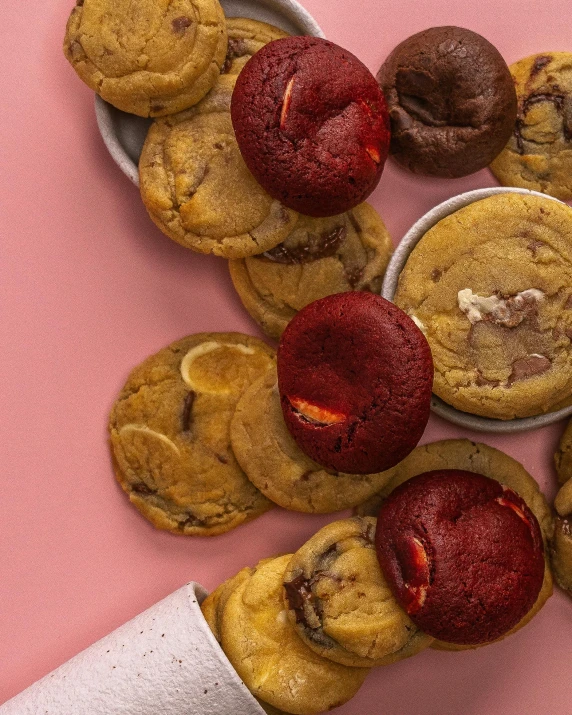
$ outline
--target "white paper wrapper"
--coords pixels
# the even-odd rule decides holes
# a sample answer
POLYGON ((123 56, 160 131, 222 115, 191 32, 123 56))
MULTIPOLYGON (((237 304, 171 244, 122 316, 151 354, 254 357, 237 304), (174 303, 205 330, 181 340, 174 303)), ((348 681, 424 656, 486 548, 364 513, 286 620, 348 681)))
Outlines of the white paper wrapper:
MULTIPOLYGON (((546 194, 515 187, 492 187, 475 190, 454 196, 430 210, 411 227, 400 242, 389 263, 385 275, 381 295, 388 300, 393 301, 400 274, 404 267, 411 252, 427 231, 445 217, 472 203, 496 194, 517 193, 537 196, 556 201, 560 201, 546 194)), ((463 427, 477 431, 503 433, 514 433, 538 428, 557 421, 572 414, 572 406, 553 412, 531 417, 506 420, 487 418, 460 411, 433 395, 431 402, 431 410, 448 421, 463 427)))
POLYGON ((265 714, 236 673, 216 641, 200 611, 200 604, 207 592, 197 583, 189 583, 88 648, 0 707, 0 715, 256 715, 265 714))

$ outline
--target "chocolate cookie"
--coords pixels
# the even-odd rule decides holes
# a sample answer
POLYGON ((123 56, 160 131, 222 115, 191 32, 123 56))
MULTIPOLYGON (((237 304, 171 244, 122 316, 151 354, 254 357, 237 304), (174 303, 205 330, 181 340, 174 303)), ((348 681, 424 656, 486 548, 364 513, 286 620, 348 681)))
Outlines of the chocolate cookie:
POLYGON ((145 3, 144 8, 130 0, 78 0, 68 20, 64 44, 64 53, 81 79, 105 100, 123 111, 147 117, 168 115, 185 109, 197 103, 214 85, 217 80, 227 52, 227 35, 224 14, 218 0, 180 0, 175 3, 165 3, 154 0, 145 3))
POLYGON ((284 423, 276 381, 276 372, 272 368, 266 375, 251 386, 240 399, 231 423, 231 438, 232 448, 237 460, 252 483, 274 502, 287 509, 312 513, 328 513, 352 507, 379 491, 390 477, 386 474, 349 474, 323 468, 304 454, 291 437, 284 423))
POLYGON ((295 316, 282 335, 278 351, 278 381, 285 424, 298 445, 312 459, 330 469, 363 474, 383 471, 401 461, 417 444, 428 421, 433 370, 430 349, 423 335, 411 319, 395 306, 379 296, 363 292, 352 292, 332 295, 308 305, 295 316))
POLYGON ((538 522, 523 500, 512 490, 485 476, 459 470, 437 470, 416 476, 403 483, 392 492, 380 510, 376 534, 376 548, 381 567, 396 598, 419 628, 442 641, 465 645, 485 644, 505 635, 530 611, 538 597, 544 580, 545 562, 542 535, 538 522))
POLYGON ((396 304, 411 316, 423 330, 431 347, 435 369, 434 392, 446 402, 463 411, 504 420, 550 412, 562 405, 572 393, 572 209, 551 199, 517 194, 500 194, 472 203, 441 220, 426 233, 412 251, 402 272, 394 299, 396 304))
POLYGON ((227 54, 222 69, 222 73, 238 76, 248 60, 265 45, 272 41, 288 37, 288 33, 272 25, 248 18, 240 17, 230 17, 225 19, 228 36, 228 45, 227 54))
POLYGON ((300 639, 288 619, 282 594, 284 573, 292 555, 286 555, 258 567, 253 575, 232 592, 223 611, 221 627, 222 647, 229 660, 252 694, 273 706, 298 715, 313 715, 342 705, 356 693, 369 671, 365 668, 351 668, 333 662, 319 656, 300 639))
POLYGON ((546 193, 563 200, 572 200, 572 52, 552 52, 533 55, 510 66, 518 98, 518 111, 513 133, 505 148, 491 164, 491 169, 501 184, 507 186, 517 186, 546 193))
POLYGON ((483 37, 469 30, 452 26, 430 28, 409 37, 394 49, 379 70, 378 79, 386 98, 391 122, 391 153, 397 161, 412 172, 443 177, 458 177, 470 174, 486 167, 503 148, 510 137, 516 116, 517 102, 514 86, 508 67, 497 49, 483 37))
POLYGON ((250 173, 243 161, 235 139, 229 114, 230 99, 236 76, 223 73, 211 92, 196 106, 184 112, 156 121, 150 128, 142 150, 139 166, 141 196, 150 216, 164 234, 184 246, 202 253, 211 253, 229 258, 241 258, 271 249, 287 237, 297 221, 297 214, 271 198, 259 185, 250 173))
POLYGON ((349 212, 329 218, 300 217, 291 234, 275 248, 253 257, 229 262, 230 273, 235 287, 246 309, 268 336, 278 339, 288 323, 299 310, 313 301, 331 294, 353 290, 368 290, 374 293, 380 293, 383 275, 392 252, 391 240, 383 222, 375 210, 365 202, 349 212))
POLYGON ((572 596, 572 479, 568 479, 557 494, 555 501, 555 508, 557 513, 553 540, 551 546, 551 558, 555 576, 557 583, 572 596))
POLYGON ((146 360, 132 372, 111 413, 109 428, 117 479, 135 507, 158 528, 180 534, 206 536, 223 533, 267 511, 272 505, 252 484, 238 465, 230 446, 229 426, 236 404, 245 388, 274 363, 274 352, 258 339, 238 333, 204 333, 190 336, 174 343, 146 360))
POLYGON ((231 108, 232 120, 240 150, 249 169, 269 194, 291 208, 310 216, 332 216, 353 208, 367 198, 380 180, 389 145, 389 122, 383 96, 370 72, 354 55, 326 40, 304 36, 279 40, 264 47, 246 64, 237 81, 231 108))
POLYGON ((565 484, 568 480, 572 478, 572 419, 568 424, 562 436, 554 458, 559 481, 561 485, 565 484))
POLYGON ((347 666, 366 667, 386 665, 416 654, 428 646, 433 639, 419 631, 395 600, 377 563, 374 542, 376 519, 355 517, 332 523, 321 529, 294 554, 284 574, 284 593, 289 617, 298 634, 309 647, 324 657, 347 666))

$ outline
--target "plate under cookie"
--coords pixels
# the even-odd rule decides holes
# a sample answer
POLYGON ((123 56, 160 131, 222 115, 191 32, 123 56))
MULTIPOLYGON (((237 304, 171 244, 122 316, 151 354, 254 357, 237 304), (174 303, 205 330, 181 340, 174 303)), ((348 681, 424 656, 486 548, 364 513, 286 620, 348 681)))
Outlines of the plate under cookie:
MULTIPOLYGON (((95 99, 95 110, 97 122, 104 143, 113 159, 122 171, 135 185, 139 186, 138 162, 142 147, 149 127, 153 120, 126 113, 112 106, 96 94, 95 99)), ((310 13, 295 0, 219 0, 227 17, 245 17, 274 25, 293 35, 309 35, 324 38, 324 33, 310 13)))
MULTIPOLYGON (((496 194, 511 193, 518 193, 540 197, 560 202, 559 200, 545 194, 525 189, 513 187, 492 187, 466 192, 453 197, 435 207, 418 220, 403 237, 391 259, 385 274, 381 295, 392 302, 398 285, 399 277, 411 252, 426 232, 442 219, 469 204, 496 194)), ((431 401, 431 409, 434 413, 455 424, 475 431, 503 433, 515 433, 539 428, 560 420, 572 414, 572 405, 568 406, 556 411, 531 417, 506 420, 487 418, 461 411, 446 403, 434 394, 431 401)))

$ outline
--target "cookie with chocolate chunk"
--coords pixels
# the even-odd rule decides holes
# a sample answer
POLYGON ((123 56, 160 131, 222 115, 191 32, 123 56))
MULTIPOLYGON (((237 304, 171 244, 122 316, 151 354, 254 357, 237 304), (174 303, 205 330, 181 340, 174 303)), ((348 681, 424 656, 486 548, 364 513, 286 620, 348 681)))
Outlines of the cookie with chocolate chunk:
POLYGON ((572 52, 548 52, 530 56, 515 63, 510 68, 514 81, 518 98, 518 111, 513 133, 504 149, 491 164, 491 169, 501 184, 507 186, 517 186, 542 192, 563 200, 572 199, 572 52))
POLYGON ((64 42, 64 54, 82 80, 105 100, 121 110, 144 117, 164 116, 183 110, 199 102, 216 83, 227 52, 227 34, 224 14, 218 0, 180 0, 176 3, 148 2, 143 5, 126 0, 78 0, 68 20, 64 42))
POLYGON ((238 404, 231 423, 231 441, 234 454, 248 478, 265 496, 286 509, 311 513, 327 513, 349 508, 363 501, 382 489, 390 477, 386 473, 363 474, 344 473, 322 467, 301 451, 287 430, 282 413, 277 385, 276 370, 272 367, 264 377, 254 383, 244 393, 238 404))
POLYGON ((294 554, 284 574, 284 594, 290 620, 297 633, 310 648, 324 657, 342 664, 357 667, 368 667, 386 665, 411 656, 429 646, 433 639, 420 631, 395 600, 377 562, 374 543, 376 520, 369 517, 356 517, 334 522, 321 529, 294 554))
POLYGON ((226 26, 228 37, 228 47, 226 57, 221 72, 227 74, 238 76, 244 66, 251 57, 269 42, 290 36, 288 33, 272 25, 245 17, 227 17, 226 26))
POLYGON ((572 208, 549 198, 512 193, 494 195, 467 205, 441 220, 422 237, 410 254, 400 277, 394 300, 423 330, 431 347, 435 370, 434 392, 447 403, 465 412, 505 420, 551 412, 566 403, 572 393, 572 208))
POLYGON ((301 216, 290 235, 276 247, 256 256, 229 262, 230 273, 235 287, 246 309, 268 336, 278 339, 288 323, 298 311, 313 301, 331 294, 353 290, 366 290, 379 294, 384 273, 392 251, 392 242, 381 218, 369 204, 365 203, 348 212, 329 218, 316 218, 301 216))
POLYGON ((557 450, 554 457, 558 478, 561 485, 565 483, 572 478, 572 419, 568 424, 562 436, 557 450))
POLYGON ((355 695, 368 673, 368 669, 347 667, 321 657, 308 647, 298 636, 287 615, 283 597, 283 580, 291 555, 285 555, 259 566, 248 579, 232 592, 222 613, 221 634, 222 648, 243 682, 257 698, 287 712, 302 715, 314 715, 341 705, 355 695))
POLYGON ((158 528, 185 535, 209 536, 225 532, 267 511, 273 505, 250 482, 236 461, 230 445, 229 427, 234 410, 242 392, 274 363, 274 350, 255 338, 237 333, 203 333, 190 336, 174 343, 149 358, 132 371, 112 410, 109 423, 111 446, 117 479, 134 506, 158 528))
POLYGON ((407 38, 394 49, 379 70, 378 80, 386 97, 391 123, 391 153, 394 159, 414 173, 445 177, 458 177, 468 175, 486 167, 503 148, 510 137, 516 116, 517 101, 514 86, 508 67, 497 49, 483 37, 467 29, 451 26, 429 28, 407 38))
POLYGON ((551 545, 551 556, 554 573, 557 583, 572 596, 572 479, 569 479, 560 489, 555 500, 556 517, 555 522, 554 536, 551 545))
POLYGON ((163 233, 183 246, 202 253, 210 253, 230 258, 241 258, 272 249, 290 234, 298 218, 297 214, 270 197, 257 182, 245 165, 238 148, 232 127, 229 110, 232 90, 237 77, 233 74, 222 74, 211 92, 197 105, 183 112, 158 120, 150 127, 140 156, 139 171, 141 196, 151 218, 163 233))

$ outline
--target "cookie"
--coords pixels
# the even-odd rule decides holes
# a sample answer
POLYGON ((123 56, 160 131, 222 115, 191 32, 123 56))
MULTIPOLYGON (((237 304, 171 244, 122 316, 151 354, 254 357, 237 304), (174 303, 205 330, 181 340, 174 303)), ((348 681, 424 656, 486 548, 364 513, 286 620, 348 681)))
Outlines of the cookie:
POLYGON ((328 513, 352 507, 378 492, 387 482, 389 478, 386 474, 351 474, 323 468, 304 454, 291 437, 284 423, 277 386, 276 372, 272 369, 245 392, 238 404, 231 423, 231 438, 232 448, 237 460, 250 480, 265 496, 286 509, 310 513, 328 513))
POLYGON ((310 648, 324 657, 347 666, 366 667, 386 665, 416 654, 429 645, 433 639, 419 631, 395 600, 377 563, 374 543, 376 520, 370 517, 355 517, 334 522, 321 529, 294 554, 284 574, 284 589, 289 618, 297 633, 310 648))
POLYGON ((283 598, 283 576, 292 555, 285 555, 263 565, 244 583, 234 590, 227 602, 223 612, 221 628, 223 650, 247 687, 259 699, 285 711, 297 715, 312 715, 340 706, 356 694, 369 670, 365 668, 352 668, 335 663, 318 655, 299 638, 288 618, 283 598))
POLYGON ((313 301, 331 294, 353 290, 368 290, 374 293, 380 293, 383 276, 392 252, 391 239, 381 218, 369 204, 365 203, 348 212, 329 218, 300 217, 291 234, 278 246, 257 256, 229 262, 231 278, 245 308, 269 336, 278 339, 288 323, 298 311, 313 301))
POLYGON ((78 0, 68 20, 64 42, 64 54, 82 80, 105 100, 121 110, 144 117, 164 116, 183 110, 199 102, 216 83, 227 52, 227 35, 224 14, 218 0, 180 0, 166 4, 157 0, 151 0, 143 5, 126 0, 78 0))
POLYGON ((429 28, 406 39, 394 49, 379 70, 378 79, 386 98, 391 122, 391 155, 402 165, 414 173, 453 178, 468 175, 486 167, 503 149, 513 130, 517 106, 516 94, 509 69, 497 49, 483 37, 467 29, 451 26, 429 28))
POLYGON ((568 479, 560 489, 555 500, 556 517, 554 535, 551 546, 551 559, 555 577, 558 584, 572 596, 572 479, 568 479))
POLYGON ((265 45, 272 41, 288 37, 288 33, 272 25, 248 18, 240 17, 230 17, 225 20, 228 37, 228 47, 226 57, 222 69, 222 73, 238 76, 248 60, 265 45))
POLYGON ((559 481, 561 485, 565 484, 572 476, 572 419, 568 424, 563 434, 556 452, 554 458, 559 481))
POLYGON ((464 645, 478 645, 496 640, 514 628, 535 604, 543 584, 545 568, 544 546, 538 521, 523 499, 514 491, 485 476, 461 470, 436 470, 413 477, 395 489, 381 507, 376 530, 376 550, 382 570, 397 600, 420 629, 442 641, 464 645))
POLYGON ((239 147, 249 169, 269 194, 294 210, 308 216, 332 216, 349 210, 365 200, 379 182, 389 147, 389 121, 383 96, 369 70, 351 53, 324 39, 305 36, 282 39, 265 46, 246 64, 237 81, 232 100, 231 115, 239 147))
POLYGON ((118 481, 135 507, 158 528, 185 535, 209 536, 223 533, 267 511, 273 505, 252 484, 240 468, 231 449, 229 431, 231 418, 239 398, 246 387, 274 363, 274 352, 258 339, 237 333, 201 333, 179 340, 146 360, 131 373, 112 410, 109 424, 112 452, 118 481))
POLYGON ((551 412, 572 395, 572 209, 551 199, 517 194, 499 194, 471 203, 441 220, 422 237, 409 256, 402 272, 394 299, 395 303, 413 318, 424 332, 431 347, 435 370, 434 392, 447 403, 465 412, 504 420, 551 412))
POLYGON ((518 98, 518 111, 513 133, 504 149, 491 164, 491 170, 502 185, 521 187, 542 192, 563 200, 572 200, 572 52, 550 52, 530 56, 510 66, 518 98))
POLYGON ((286 238, 296 224, 297 214, 270 197, 259 185, 244 164, 234 136, 229 112, 230 100, 236 76, 223 73, 211 92, 197 105, 184 112, 155 121, 150 128, 142 150, 139 166, 141 196, 151 218, 163 233, 183 246, 202 253, 209 253, 230 258, 241 258, 270 250, 286 238))
POLYGON ((378 295, 362 292, 347 292, 329 296, 307 306, 296 315, 282 335, 278 350, 278 382, 285 424, 298 445, 313 460, 330 469, 354 473, 373 473, 388 469, 403 459, 417 444, 428 420, 433 369, 429 347, 423 335, 411 319, 394 305, 378 295))

